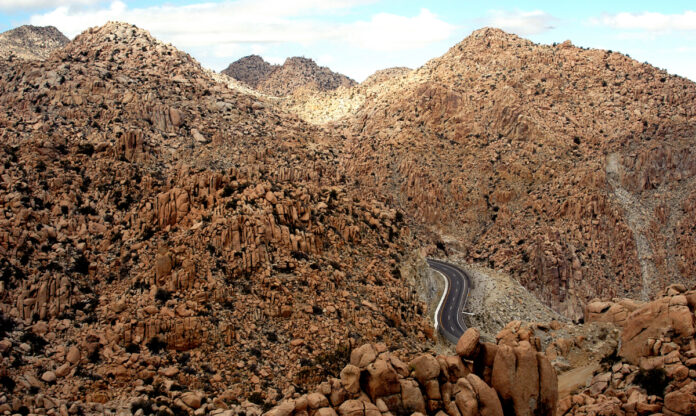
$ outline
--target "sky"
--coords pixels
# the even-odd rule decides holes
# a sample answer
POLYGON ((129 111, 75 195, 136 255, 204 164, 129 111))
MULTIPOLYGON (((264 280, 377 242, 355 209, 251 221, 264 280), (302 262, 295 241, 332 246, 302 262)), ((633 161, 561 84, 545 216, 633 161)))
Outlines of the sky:
POLYGON ((0 0, 0 32, 25 24, 57 26, 70 39, 89 27, 101 25, 111 20, 126 21, 151 32, 155 37, 191 54, 206 67, 219 71, 235 60, 251 54, 260 55, 270 63, 281 64, 289 56, 304 56, 360 81, 377 70, 397 66, 416 68, 433 58, 440 56, 475 30, 487 26, 497 27, 539 43, 549 44, 569 40, 576 46, 607 49, 624 53, 641 62, 645 62, 696 81, 696 1, 686 1, 557 1, 510 1, 312 0, 149 0, 141 1, 119 0, 0 0))

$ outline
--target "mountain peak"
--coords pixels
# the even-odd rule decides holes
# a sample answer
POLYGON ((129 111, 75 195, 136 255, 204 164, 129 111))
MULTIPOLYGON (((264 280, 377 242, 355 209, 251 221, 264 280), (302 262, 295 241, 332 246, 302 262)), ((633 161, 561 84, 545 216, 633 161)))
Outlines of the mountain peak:
POLYGON ((102 26, 90 28, 79 35, 65 48, 62 58, 70 60, 98 62, 106 62, 119 65, 125 68, 177 68, 182 69, 186 67, 190 68, 194 66, 200 70, 200 65, 189 55, 178 50, 170 44, 166 44, 152 36, 148 31, 128 23, 111 21, 102 26))
POLYGON ((284 96, 292 94, 300 89, 304 89, 324 91, 333 90, 341 86, 349 87, 355 85, 355 81, 341 74, 336 73, 325 67, 319 66, 313 59, 304 57, 290 57, 286 59, 283 65, 272 65, 257 55, 249 55, 230 64, 222 73, 245 83, 251 87, 265 93, 277 96, 284 96))
POLYGON ((24 59, 45 59, 53 51, 66 45, 69 41, 55 26, 47 26, 43 27, 28 25, 24 25, 0 34, 0 58, 7 58, 11 56, 15 56, 24 59))

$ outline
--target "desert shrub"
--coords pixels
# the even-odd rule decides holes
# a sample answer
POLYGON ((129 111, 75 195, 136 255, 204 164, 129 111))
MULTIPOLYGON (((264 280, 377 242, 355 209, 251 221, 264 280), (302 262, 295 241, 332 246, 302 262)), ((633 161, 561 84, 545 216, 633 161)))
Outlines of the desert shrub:
POLYGON ((162 350, 166 348, 167 344, 157 336, 155 336, 148 341, 146 345, 151 352, 151 353, 156 354, 160 353, 162 350))
POLYGON ((32 332, 26 332, 21 336, 20 341, 26 343, 31 347, 31 351, 33 355, 41 354, 44 348, 48 343, 44 338, 32 332))
POLYGON ((155 299, 158 301, 162 303, 166 303, 167 301, 171 299, 171 293, 168 291, 162 288, 158 288, 155 295, 155 299))
POLYGON ((142 398, 131 403, 130 409, 132 414, 135 414, 138 410, 142 409, 145 415, 152 414, 153 412, 153 406, 152 402, 146 399, 142 398))
POLYGON ((234 194, 234 190, 235 190, 231 185, 227 184, 223 189, 222 196, 224 198, 228 197, 234 194))
POLYGON ((658 368, 660 369, 640 370, 634 380, 635 384, 645 389, 648 395, 653 395, 662 396, 668 383, 668 380, 664 369, 658 368))
POLYGON ((262 405, 265 401, 261 393, 259 392, 254 392, 247 398, 249 402, 259 405, 262 405))
POLYGON ((348 364, 350 357, 350 348, 345 345, 341 345, 333 351, 319 354, 315 361, 322 367, 326 376, 337 374, 348 364))
POLYGON ((16 326, 16 322, 11 318, 9 317, 5 317, 3 313, 0 310, 0 338, 4 338, 6 335, 14 330, 16 326))
POLYGON ((16 385, 16 383, 13 379, 6 375, 2 375, 4 376, 0 376, 0 385, 6 390, 9 392, 13 391, 16 385))
POLYGON ((133 354, 135 353, 139 353, 140 351, 140 346, 137 344, 132 343, 128 343, 125 348, 126 352, 133 354))
POLYGON ((90 143, 85 143, 87 144, 81 144, 78 146, 77 153, 79 154, 83 154, 88 156, 92 156, 94 154, 95 150, 94 146, 90 143))
POLYGON ((84 254, 83 254, 76 258, 75 261, 73 268, 73 271, 80 274, 87 275, 89 271, 89 267, 90 263, 88 259, 86 258, 84 254))

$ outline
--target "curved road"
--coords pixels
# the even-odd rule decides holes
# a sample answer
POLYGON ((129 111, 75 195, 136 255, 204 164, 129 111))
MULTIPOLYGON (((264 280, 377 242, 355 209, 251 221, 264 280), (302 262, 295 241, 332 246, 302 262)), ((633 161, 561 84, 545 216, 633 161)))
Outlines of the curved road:
POLYGON ((467 328, 463 320, 463 314, 470 286, 470 278, 467 273, 455 265, 435 259, 427 259, 428 265, 437 272, 444 276, 446 283, 446 288, 436 310, 435 323, 436 329, 440 331, 449 341, 456 344, 459 338, 467 328))

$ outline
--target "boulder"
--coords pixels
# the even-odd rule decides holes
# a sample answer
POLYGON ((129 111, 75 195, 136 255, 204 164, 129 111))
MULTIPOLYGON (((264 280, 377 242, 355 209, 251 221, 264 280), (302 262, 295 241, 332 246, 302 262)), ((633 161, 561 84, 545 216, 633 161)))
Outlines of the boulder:
POLYGON ((666 414, 670 414, 669 412, 678 415, 696 415, 696 381, 691 381, 690 383, 678 390, 670 392, 664 396, 664 409, 666 414))
POLYGON ((480 336, 480 331, 476 328, 468 328, 462 335, 459 339, 456 346, 456 352, 460 357, 469 359, 473 357, 476 353, 478 349, 480 336))
POLYGON ((639 364, 640 358, 652 355, 647 340, 663 338, 669 335, 674 343, 687 344, 692 341, 695 332, 694 325, 694 314, 689 308, 686 296, 681 295, 670 297, 663 297, 644 305, 633 312, 628 318, 621 336, 621 344, 620 355, 634 364, 639 364))
POLYGON ((423 384, 428 380, 436 378, 440 372, 440 366, 436 358, 429 354, 421 354, 410 362, 410 367, 414 369, 415 377, 420 383, 423 384))
POLYGON ((284 400, 278 405, 273 408, 266 413, 265 416, 290 416, 295 409, 295 400, 284 400))
POLYGON ((78 363, 79 362, 81 358, 81 354, 79 348, 76 346, 72 346, 68 351, 66 358, 69 363, 74 365, 78 363))
POLYGON ((370 364, 376 360, 377 354, 375 350, 373 345, 369 344, 365 344, 355 349, 351 353, 350 360, 350 364, 351 364, 362 369, 366 368, 370 364))
POLYGON ((181 401, 187 406, 193 409, 198 409, 201 407, 203 395, 195 392, 185 392, 180 397, 181 401))
POLYGON ((352 364, 348 364, 340 373, 340 380, 341 384, 345 390, 352 394, 357 394, 360 390, 360 368, 352 364))
POLYGON ((424 413, 426 412, 424 399, 418 383, 414 380, 410 379, 399 380, 401 388, 401 397, 403 405, 403 409, 407 412, 417 412, 424 413))
POLYGON ((466 378, 460 378, 454 386, 452 391, 457 410, 461 416, 475 416, 479 415, 479 407, 475 389, 466 378))
POLYGON ((498 392, 505 414, 528 415, 534 414, 539 406, 539 372, 536 352, 529 343, 522 341, 519 347, 512 347, 505 345, 499 346, 494 362, 492 372, 491 385, 498 392))
POLYGON ((317 410, 314 414, 316 416, 337 416, 336 412, 333 408, 329 407, 325 407, 317 410))
MULTIPOLYGON (((472 387, 475 392, 478 399, 478 404, 479 414, 482 416, 502 416, 503 412, 501 404, 497 394, 495 390, 474 374, 469 374, 466 379, 472 387)), ((540 413, 546 415, 551 413, 540 413)))
POLYGON ((373 401, 379 397, 386 396, 400 392, 400 386, 397 374, 393 367, 385 360, 379 359, 366 367, 367 374, 365 385, 362 386, 364 391, 368 394, 373 401))
POLYGON ((329 402, 327 398, 323 394, 319 393, 311 393, 307 395, 308 405, 310 409, 317 409, 329 406, 329 402))

